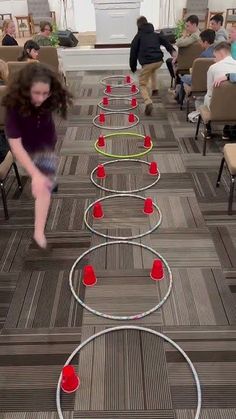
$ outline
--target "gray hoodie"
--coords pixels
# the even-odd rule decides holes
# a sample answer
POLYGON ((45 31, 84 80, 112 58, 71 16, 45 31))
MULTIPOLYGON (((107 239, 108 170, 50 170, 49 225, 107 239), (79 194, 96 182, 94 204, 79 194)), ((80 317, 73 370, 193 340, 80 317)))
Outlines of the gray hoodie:
POLYGON ((228 41, 228 34, 226 30, 224 30, 226 29, 222 27, 217 31, 215 33, 215 42, 217 43, 225 41, 228 41))

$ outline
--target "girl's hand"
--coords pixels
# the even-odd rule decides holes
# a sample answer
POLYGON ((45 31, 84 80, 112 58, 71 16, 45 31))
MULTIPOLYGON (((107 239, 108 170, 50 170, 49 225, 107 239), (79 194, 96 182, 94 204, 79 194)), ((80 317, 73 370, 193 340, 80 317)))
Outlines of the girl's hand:
POLYGON ((52 181, 51 181, 44 175, 39 172, 32 177, 32 181, 31 185, 32 189, 32 194, 35 199, 39 196, 43 194, 48 193, 51 191, 52 185, 52 181))

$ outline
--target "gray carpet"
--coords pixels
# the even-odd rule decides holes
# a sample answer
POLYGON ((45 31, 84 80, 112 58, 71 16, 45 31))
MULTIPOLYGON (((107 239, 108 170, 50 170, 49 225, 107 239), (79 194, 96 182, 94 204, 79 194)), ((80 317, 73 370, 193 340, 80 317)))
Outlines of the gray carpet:
MULTIPOLYGON (((62 365, 77 345, 96 332, 107 327, 124 323, 97 317, 85 310, 76 302, 69 289, 68 278, 69 271, 76 258, 92 246, 106 241, 88 232, 83 222, 84 211, 90 203, 107 194, 92 186, 89 175, 96 165, 107 160, 94 151, 94 143, 101 130, 92 126, 92 118, 98 113, 97 104, 104 92, 99 80, 108 72, 68 73, 69 85, 75 95, 75 103, 67 121, 58 121, 58 150, 60 154, 59 181, 59 193, 54 195, 47 225, 47 235, 53 247, 51 256, 41 256, 31 241, 33 226, 33 203, 30 193, 30 180, 23 174, 24 193, 19 195, 14 177, 10 177, 8 182, 9 192, 8 196, 10 220, 6 222, 0 209, 0 419, 48 419, 57 418, 55 400, 56 385, 62 365)), ((194 141, 194 125, 185 122, 185 114, 167 94, 169 79, 164 69, 160 73, 161 87, 152 118, 143 115, 143 104, 136 112, 142 120, 133 131, 151 136, 154 143, 153 151, 144 160, 148 161, 157 160, 162 177, 156 186, 139 194, 145 197, 152 197, 162 210, 163 221, 159 229, 141 240, 165 257, 173 272, 173 289, 170 297, 161 309, 148 317, 128 324, 143 325, 166 334, 184 349, 196 367, 201 383, 203 395, 202 419, 232 419, 236 417, 236 319, 235 315, 236 291, 236 205, 232 216, 227 216, 227 203, 229 187, 228 176, 224 173, 221 188, 216 190, 215 183, 221 155, 222 142, 218 138, 209 145, 207 156, 202 158, 202 140, 194 141)), ((98 418, 103 419, 193 419, 196 406, 196 389, 188 365, 176 350, 156 337, 134 331, 127 331, 106 335, 87 346, 73 362, 80 376, 81 386, 75 395, 62 395, 62 405, 66 419, 98 418)), ((168 285, 166 280, 156 284, 149 277, 153 257, 148 252, 125 245, 102 249, 86 257, 77 267, 73 280, 80 298, 93 308, 114 315, 130 315, 150 309, 165 295, 168 285), (81 282, 81 268, 88 263, 93 264, 99 279, 95 288, 85 289, 81 282)), ((120 198, 104 203, 105 219, 94 222, 90 214, 90 223, 100 231, 114 235, 132 235, 149 230, 156 220, 156 214, 148 217, 142 213, 142 202, 120 198)), ((150 178, 144 165, 125 162, 107 168, 107 178, 101 183, 109 187, 125 189, 148 185, 150 178)), ((116 137, 107 143, 106 150, 113 153, 136 153, 142 149, 141 141, 130 141, 116 137)), ((122 122, 122 117, 110 118, 112 124, 122 122)))

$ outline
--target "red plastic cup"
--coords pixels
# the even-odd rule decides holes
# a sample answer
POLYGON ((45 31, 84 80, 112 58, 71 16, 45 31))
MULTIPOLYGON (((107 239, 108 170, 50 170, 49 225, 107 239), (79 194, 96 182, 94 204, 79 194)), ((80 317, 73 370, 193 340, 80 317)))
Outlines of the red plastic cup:
POLYGON ((99 122, 102 124, 106 123, 105 122, 105 114, 104 113, 100 113, 99 116, 99 122))
POLYGON ((95 203, 93 207, 93 217, 97 219, 103 218, 104 216, 102 205, 101 205, 100 202, 96 203, 95 203))
POLYGON ((152 198, 146 198, 144 204, 144 210, 143 210, 145 214, 149 214, 148 215, 153 213, 154 211, 152 198))
POLYGON ((159 281, 163 279, 164 277, 164 273, 163 262, 161 260, 157 259, 156 258, 153 262, 152 271, 151 269, 150 277, 154 280, 159 280, 159 281))
POLYGON ((104 106, 105 106, 109 105, 109 101, 108 97, 103 97, 103 101, 102 102, 104 106))
POLYGON ((136 107, 137 106, 137 102, 136 98, 132 98, 131 101, 131 105, 132 107, 136 107))
POLYGON ((106 88, 106 93, 111 93, 112 91, 112 89, 110 85, 107 85, 106 88))
POLYGON ((129 84, 131 83, 131 79, 130 75, 127 75, 125 79, 125 82, 129 84))
POLYGON ((104 147, 105 145, 105 137, 102 135, 100 135, 98 139, 97 145, 100 147, 104 147))
POLYGON ((101 164, 102 165, 98 165, 97 172, 97 178, 105 178, 106 176, 106 174, 104 166, 101 164))
POLYGON ((135 121, 135 115, 132 113, 130 113, 128 117, 129 124, 130 123, 134 123, 135 121))
POLYGON ((90 286, 90 287, 94 286, 97 282, 97 279, 94 270, 93 266, 89 265, 85 265, 83 271, 83 284, 86 286, 90 286))
POLYGON ((131 87, 131 91, 132 93, 136 93, 137 92, 137 88, 135 84, 134 83, 131 87))
POLYGON ((150 148, 151 146, 151 137, 149 136, 145 136, 144 141, 144 148, 150 148))
POLYGON ((70 365, 63 367, 62 373, 61 388, 65 393, 72 393, 76 391, 79 388, 80 384, 80 380, 78 376, 76 374, 74 367, 70 365))
POLYGON ((154 161, 150 163, 149 172, 150 175, 156 175, 158 174, 158 170, 157 163, 154 161))

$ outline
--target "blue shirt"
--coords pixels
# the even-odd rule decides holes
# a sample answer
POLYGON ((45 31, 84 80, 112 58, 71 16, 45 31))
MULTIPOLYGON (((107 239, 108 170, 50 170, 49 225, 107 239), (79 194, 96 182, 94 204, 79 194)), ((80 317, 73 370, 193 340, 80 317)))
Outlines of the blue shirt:
POLYGON ((236 41, 232 43, 231 48, 231 53, 232 57, 236 60, 236 41))
POLYGON ((235 83, 236 83, 236 73, 231 73, 229 76, 229 78, 230 82, 235 83))
POLYGON ((214 45, 213 45, 209 47, 201 53, 200 58, 214 58, 213 51, 214 53, 214 45))

